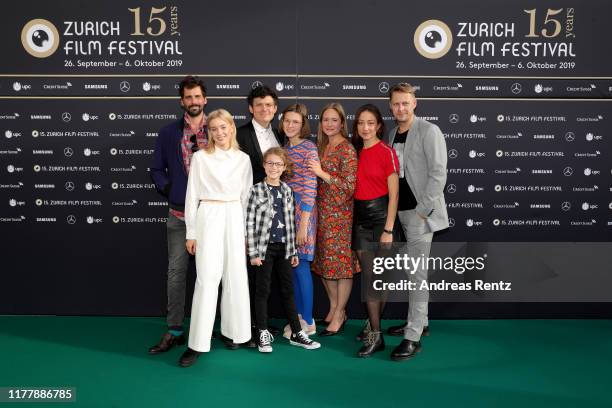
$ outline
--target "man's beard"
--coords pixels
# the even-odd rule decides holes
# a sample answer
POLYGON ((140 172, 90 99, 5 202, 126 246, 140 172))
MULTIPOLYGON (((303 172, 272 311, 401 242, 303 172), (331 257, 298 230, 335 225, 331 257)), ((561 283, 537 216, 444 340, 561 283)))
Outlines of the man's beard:
POLYGON ((195 117, 201 114, 202 112, 203 107, 198 105, 192 105, 184 109, 190 117, 195 117), (197 106, 197 110, 193 110, 192 108, 196 108, 197 106))

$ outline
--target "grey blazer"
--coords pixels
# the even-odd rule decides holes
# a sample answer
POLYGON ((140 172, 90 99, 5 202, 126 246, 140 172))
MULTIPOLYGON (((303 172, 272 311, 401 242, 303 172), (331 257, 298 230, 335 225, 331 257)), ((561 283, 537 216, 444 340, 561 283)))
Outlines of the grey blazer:
MULTIPOLYGON (((417 201, 416 212, 425 218, 430 231, 435 232, 449 227, 447 210, 444 195, 444 189, 447 177, 447 151, 444 137, 438 126, 416 116, 407 137, 403 153, 404 161, 404 175, 417 201)), ((394 140, 398 127, 393 127, 384 140, 389 146, 393 146, 394 140)))

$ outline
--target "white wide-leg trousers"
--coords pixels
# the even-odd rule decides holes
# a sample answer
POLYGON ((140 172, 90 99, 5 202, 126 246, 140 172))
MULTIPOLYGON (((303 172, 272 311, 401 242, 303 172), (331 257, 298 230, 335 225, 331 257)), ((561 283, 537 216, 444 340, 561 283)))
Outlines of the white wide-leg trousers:
POLYGON ((243 208, 238 200, 231 202, 201 202, 197 213, 196 236, 196 264, 197 276, 193 298, 188 346, 192 349, 201 352, 209 352, 215 317, 219 283, 222 283, 221 314, 221 333, 236 343, 246 343, 251 337, 251 325, 248 281, 246 263, 243 208))

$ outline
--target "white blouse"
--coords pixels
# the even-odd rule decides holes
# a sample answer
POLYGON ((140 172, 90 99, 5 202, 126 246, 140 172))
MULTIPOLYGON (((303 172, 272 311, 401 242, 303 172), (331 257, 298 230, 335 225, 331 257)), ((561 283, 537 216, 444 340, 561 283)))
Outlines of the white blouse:
POLYGON ((252 169, 249 156, 242 151, 233 149, 225 150, 217 148, 211 153, 201 150, 193 154, 188 180, 185 207, 186 239, 196 239, 196 216, 200 200, 231 201, 241 201, 245 214, 248 198, 248 192, 253 183, 252 169))

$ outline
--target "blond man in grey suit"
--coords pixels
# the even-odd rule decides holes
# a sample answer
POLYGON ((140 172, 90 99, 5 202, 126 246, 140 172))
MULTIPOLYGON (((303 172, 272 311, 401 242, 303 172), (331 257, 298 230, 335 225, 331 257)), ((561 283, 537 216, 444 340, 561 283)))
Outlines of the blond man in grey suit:
MULTIPOLYGON (((389 90, 390 107, 397 124, 387 135, 385 142, 396 150, 400 163, 400 196, 398 208, 398 215, 408 243, 409 255, 428 257, 434 232, 448 228, 448 218, 443 191, 446 183, 447 169, 447 151, 444 137, 438 126, 418 117, 414 113, 417 103, 414 86, 401 82, 389 90)), ((428 335, 428 306, 429 294, 427 290, 421 290, 411 293, 406 324, 390 328, 388 334, 403 334, 404 340, 392 351, 391 358, 397 361, 407 360, 421 350, 421 335, 428 335)), ((427 266, 416 270, 411 277, 418 285, 427 278, 427 266)))

